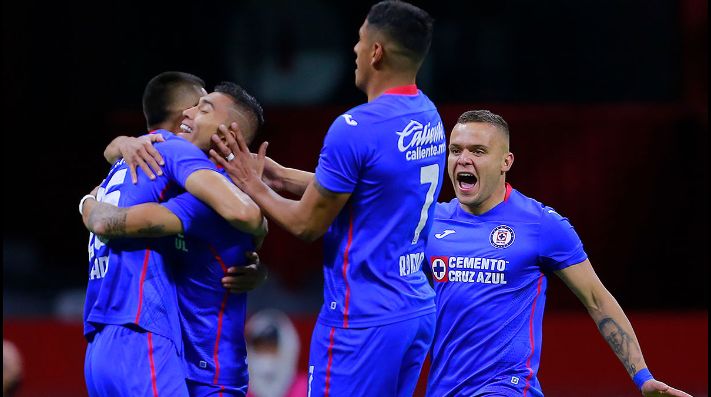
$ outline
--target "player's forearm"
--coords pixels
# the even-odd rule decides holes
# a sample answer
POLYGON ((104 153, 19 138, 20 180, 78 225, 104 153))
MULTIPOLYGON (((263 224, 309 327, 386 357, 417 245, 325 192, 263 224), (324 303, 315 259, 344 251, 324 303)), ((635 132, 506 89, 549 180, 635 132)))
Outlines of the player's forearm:
POLYGON ((112 140, 110 144, 105 148, 104 154, 104 158, 111 164, 113 164, 122 157, 120 152, 119 145, 120 141, 127 137, 123 136, 118 136, 112 140))
POLYGON ((629 320, 616 300, 604 286, 595 273, 589 260, 587 258, 582 262, 555 272, 582 302, 595 322, 601 334, 623 364, 627 372, 632 376, 638 371, 646 367, 639 344, 629 320))
POLYGON ((172 235, 182 232, 182 225, 178 218, 166 209, 155 203, 150 203, 124 208, 94 201, 84 206, 85 227, 96 235, 107 238, 117 238, 130 237, 134 238, 145 237, 160 237, 172 235))
POLYGON ((303 205, 301 201, 297 201, 285 198, 281 196, 261 181, 255 181, 248 186, 250 196, 269 218, 293 235, 300 239, 307 241, 314 241, 323 235, 327 229, 327 225, 325 228, 317 222, 317 217, 303 205))
POLYGON ((199 170, 190 175, 185 184, 186 190, 205 203, 237 229, 251 234, 258 235, 266 233, 265 225, 262 212, 258 205, 247 195, 238 188, 231 182, 217 172, 210 170, 199 170))
POLYGON ((629 320, 620 306, 613 296, 606 289, 598 293, 594 300, 594 304, 587 306, 588 311, 595 322, 600 333, 622 363, 629 375, 633 377, 639 370, 647 367, 643 357, 639 343, 629 320))
POLYGON ((285 168, 281 171, 280 176, 283 190, 301 197, 308 186, 313 180, 314 174, 309 172, 292 168, 285 168))
POLYGON ((97 235, 108 238, 122 237, 125 232, 126 218, 126 210, 113 205, 93 201, 88 201, 84 206, 84 212, 85 226, 91 232, 97 235))

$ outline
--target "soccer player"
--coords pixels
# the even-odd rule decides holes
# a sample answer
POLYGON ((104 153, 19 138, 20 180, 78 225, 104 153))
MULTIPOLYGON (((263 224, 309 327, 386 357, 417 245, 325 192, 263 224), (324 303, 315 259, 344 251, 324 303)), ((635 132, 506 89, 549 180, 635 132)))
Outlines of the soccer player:
MULTIPOLYGON (((216 132, 218 125, 236 122, 250 131, 258 124, 259 116, 240 100, 243 93, 236 85, 227 83, 218 86, 214 92, 200 99, 198 106, 186 111, 187 116, 182 139, 165 130, 156 130, 166 141, 154 145, 165 161, 162 176, 151 182, 145 173, 138 173, 138 184, 127 183, 127 166, 125 161, 116 162, 94 197, 88 195, 80 202, 80 214, 87 206, 87 214, 81 214, 92 232, 89 247, 90 261, 89 282, 85 307, 85 334, 88 340, 85 375, 90 396, 118 395, 188 395, 183 366, 180 357, 183 348, 175 284, 175 275, 165 259, 177 248, 173 239, 113 239, 108 245, 95 234, 112 237, 125 229, 128 217, 88 219, 91 206, 96 204, 93 199, 121 207, 150 202, 162 202, 187 190, 214 209, 234 227, 252 235, 262 235, 266 232, 260 209, 216 169, 205 153, 210 146, 210 136, 216 132)), ((219 377, 219 345, 214 338, 210 347, 212 358, 209 362, 195 362, 200 369, 215 372, 210 384, 220 384, 232 380, 219 377)), ((191 208, 197 211, 194 200, 180 205, 184 196, 175 200, 171 211, 182 215, 181 222, 189 218, 191 208)), ((236 242, 214 241, 215 253, 229 254, 227 244, 246 244, 243 239, 236 242)), ((146 236, 159 235, 164 225, 152 224, 137 231, 146 236)), ((194 225, 181 225, 186 231, 206 227, 193 219, 194 225)), ((220 309, 224 320, 224 306, 229 298, 221 295, 220 309)), ((184 277, 191 280, 191 269, 185 269, 184 277)), ((203 309, 206 313, 215 308, 211 306, 203 309)), ((195 260, 206 259, 198 256, 195 260)))
POLYGON ((435 310, 432 291, 421 268, 424 257, 424 248, 431 222, 433 199, 439 194, 446 149, 444 129, 436 107, 415 85, 417 72, 430 46, 433 20, 426 12, 405 2, 385 1, 373 5, 359 31, 359 40, 355 46, 356 60, 355 83, 367 96, 368 102, 344 113, 335 120, 327 133, 314 176, 302 179, 303 194, 298 201, 286 199, 269 188, 249 163, 253 158, 238 133, 239 144, 228 134, 226 147, 217 136, 212 138, 223 156, 212 150, 213 159, 225 167, 234 182, 256 202, 269 217, 294 235, 310 242, 324 235, 324 302, 312 336, 309 363, 309 396, 411 396, 431 341, 435 310), (231 161, 222 158, 231 153, 237 157, 231 161))
MULTIPOLYGON (((183 361, 186 371, 188 388, 191 396, 225 395, 242 396, 246 394, 248 382, 245 342, 243 332, 245 326, 246 294, 234 295, 222 287, 221 280, 230 265, 238 265, 237 270, 241 270, 246 261, 245 253, 251 253, 255 246, 254 236, 237 230, 204 204, 189 193, 184 193, 162 204, 148 203, 121 208, 104 203, 88 202, 84 208, 84 218, 89 229, 106 231, 109 224, 117 225, 101 237, 114 238, 137 237, 159 237, 180 234, 175 241, 174 250, 166 259, 175 269, 175 278, 184 348, 183 361)), ((234 85, 218 86, 218 90, 234 98, 243 112, 252 113, 253 122, 241 129, 251 141, 263 119, 261 106, 243 90, 234 85)), ((199 105, 184 112, 186 117, 182 124, 195 135, 213 134, 218 112, 200 113, 199 105)), ((251 289, 262 280, 257 278, 256 273, 245 274, 240 274, 243 285, 234 292, 251 289)), ((262 235, 256 237, 258 244, 262 235)))
MULTIPOLYGON (((161 165, 165 164, 159 152, 153 147, 153 143, 164 141, 162 134, 151 133, 159 130, 163 130, 174 133, 180 133, 184 118, 183 111, 197 106, 200 97, 207 95, 204 80, 192 74, 176 71, 167 71, 159 74, 151 79, 145 87, 142 99, 142 107, 149 133, 138 137, 118 136, 104 150, 104 158, 111 164, 121 159, 125 161, 131 174, 133 183, 137 182, 136 168, 140 167, 150 179, 155 179, 155 175, 162 175, 161 165)), ((236 293, 246 292, 253 289, 265 279, 267 270, 260 262, 256 252, 249 253, 250 265, 230 268, 228 273, 233 273, 231 289, 236 293)), ((245 92, 245 103, 250 103, 260 126, 263 121, 263 110, 255 99, 245 92)))
POLYGON ((127 163, 133 183, 137 183, 136 167, 140 167, 147 176, 153 180, 158 175, 162 175, 162 156, 151 144, 164 141, 162 134, 151 134, 152 131, 163 130, 178 133, 183 119, 183 111, 193 107, 198 103, 199 98, 207 94, 204 81, 198 77, 189 73, 174 71, 167 71, 159 74, 151 79, 145 87, 142 99, 142 108, 149 133, 137 138, 125 136, 116 137, 105 149, 104 156, 110 165, 122 158, 127 163))
POLYGON ((540 361, 543 314, 549 273, 554 273, 563 280, 582 302, 597 325, 601 333, 645 396, 689 396, 654 379, 648 370, 630 322, 619 305, 597 277, 578 237, 569 221, 551 208, 514 190, 505 180, 515 158, 509 149, 509 128, 503 118, 488 111, 467 111, 460 116, 449 138, 448 172, 457 197, 450 202, 436 204, 433 227, 426 251, 431 266, 436 294, 437 316, 427 394, 433 397, 458 396, 543 396, 537 376, 540 361))

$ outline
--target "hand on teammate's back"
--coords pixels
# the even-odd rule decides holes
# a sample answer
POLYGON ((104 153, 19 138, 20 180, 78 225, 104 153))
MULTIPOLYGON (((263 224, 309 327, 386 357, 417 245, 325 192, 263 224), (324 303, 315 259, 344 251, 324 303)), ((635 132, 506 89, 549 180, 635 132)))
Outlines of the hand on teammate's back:
POLYGON ((152 145, 156 142, 163 142, 165 138, 160 134, 147 134, 137 138, 133 137, 125 137, 118 142, 118 147, 122 157, 128 166, 131 174, 132 182, 137 184, 137 177, 136 168, 140 167, 147 176, 152 180, 156 178, 156 173, 159 177, 162 173, 160 166, 164 165, 164 161, 161 155, 152 145))
POLYGON ((221 279, 223 287, 229 290, 233 293, 244 293, 255 289, 261 285, 267 278, 267 269, 260 261, 257 252, 248 252, 244 255, 249 259, 249 263, 245 266, 227 268, 226 276, 221 279))

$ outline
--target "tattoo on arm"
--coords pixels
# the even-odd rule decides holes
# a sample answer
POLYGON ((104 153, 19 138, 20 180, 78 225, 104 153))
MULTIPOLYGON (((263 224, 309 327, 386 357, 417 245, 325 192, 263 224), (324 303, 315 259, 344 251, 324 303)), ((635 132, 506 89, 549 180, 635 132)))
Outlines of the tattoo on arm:
POLYGON ((120 237, 125 233, 126 229, 126 211, 120 208, 116 207, 116 211, 106 211, 110 213, 108 213, 105 220, 106 224, 106 237, 120 237))
POLYGON ((605 318, 597 323, 599 331, 621 361, 629 374, 633 376, 637 371, 635 363, 631 362, 631 352, 634 348, 634 341, 629 334, 624 331, 616 321, 611 318, 605 318))
POLYGON ((126 231, 126 209, 117 207, 116 206, 104 203, 97 203, 91 211, 88 222, 90 226, 90 230, 100 236, 107 238, 122 237, 126 231))

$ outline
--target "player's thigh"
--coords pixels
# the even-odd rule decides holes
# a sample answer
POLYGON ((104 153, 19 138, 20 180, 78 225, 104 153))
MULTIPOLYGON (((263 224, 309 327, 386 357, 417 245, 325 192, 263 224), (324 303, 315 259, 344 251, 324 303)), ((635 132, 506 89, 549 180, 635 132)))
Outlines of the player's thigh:
POLYGON ((233 387, 221 385, 209 384, 195 381, 188 379, 186 381, 190 397, 246 397, 246 387, 242 388, 233 387))
POLYGON ((85 381, 87 389, 88 395, 91 397, 99 396, 98 392, 95 388, 94 384, 94 380, 92 371, 93 355, 94 346, 95 346, 92 339, 87 345, 85 357, 84 367, 84 371, 85 381))
POLYGON ((433 340, 436 314, 432 313, 404 322, 401 325, 409 329, 396 331, 409 339, 409 344, 403 358, 398 379, 397 397, 412 397, 419 379, 422 367, 433 340))
MULTIPOLYGON (((415 359, 419 354, 410 353, 413 342, 418 334, 420 320, 406 320, 397 323, 368 328, 348 329, 329 327, 319 324, 315 326, 311 345, 308 380, 310 397, 333 396, 370 396, 377 395, 397 396, 403 364, 414 360, 418 372, 424 359, 424 355, 415 359)), ((430 335, 422 345, 432 342, 430 335)), ((415 376, 414 385, 418 381, 415 376)))
POLYGON ((100 396, 154 396, 159 395, 188 396, 183 367, 173 343, 167 338, 148 332, 142 332, 124 327, 110 325, 105 327, 94 337, 92 354, 88 361, 90 368, 93 388, 100 396))

